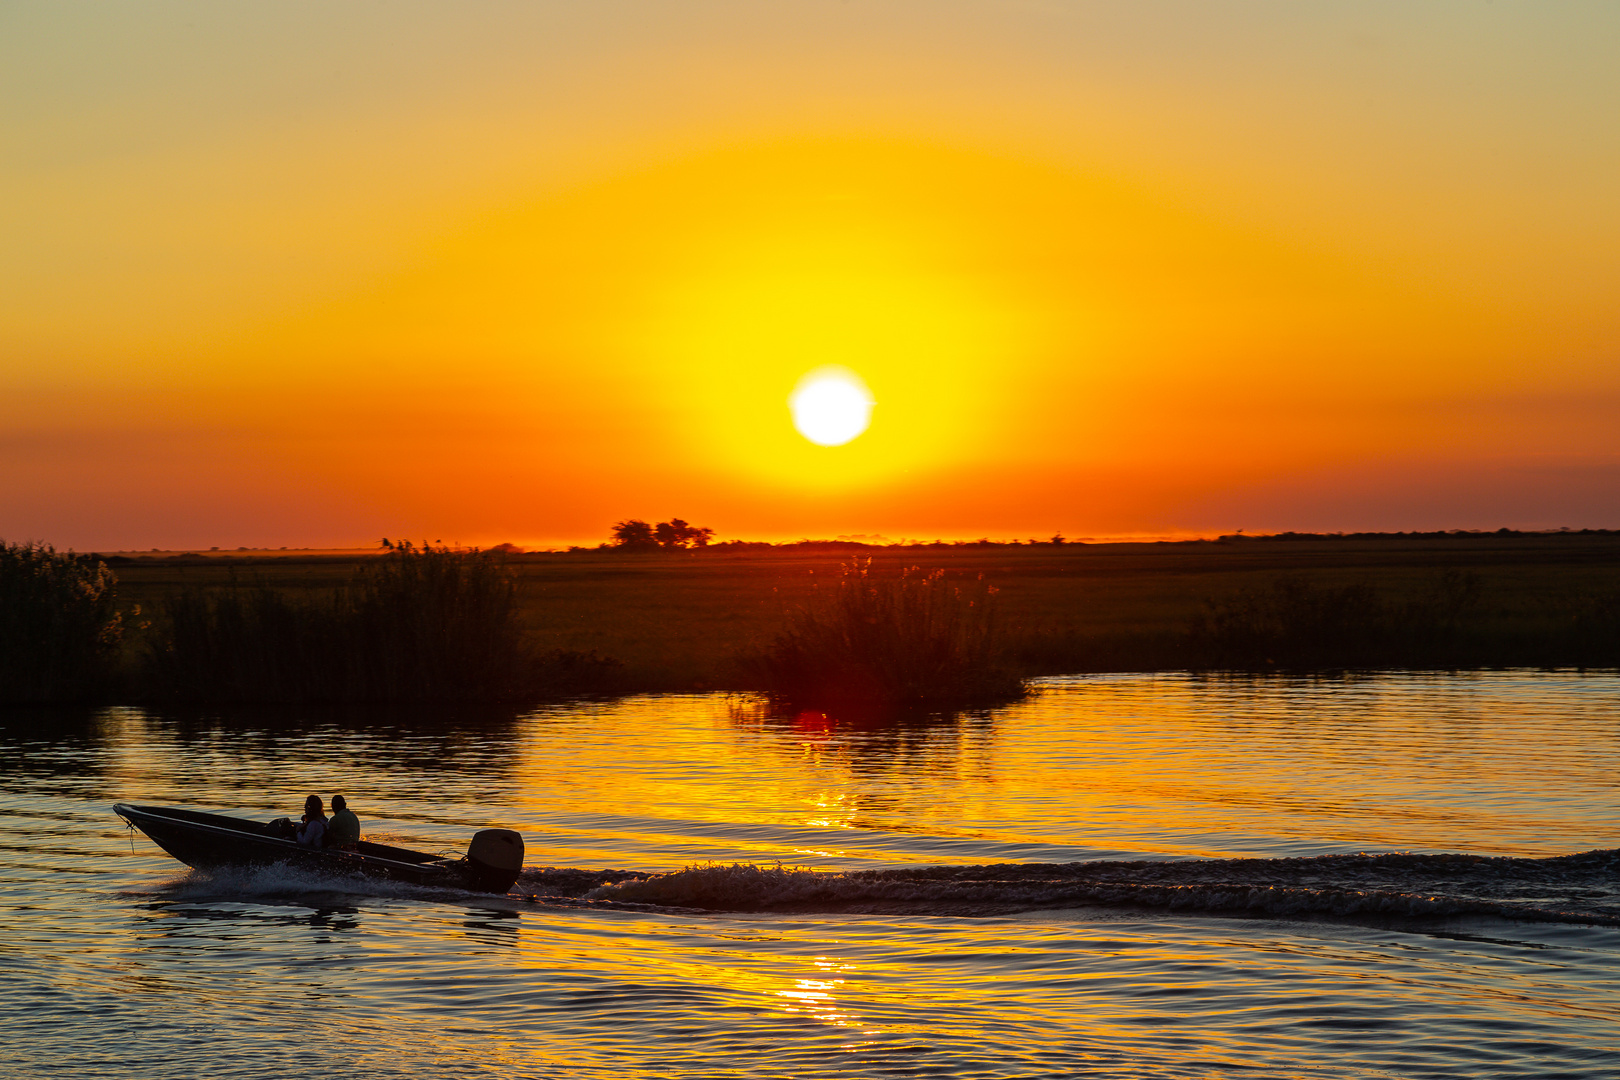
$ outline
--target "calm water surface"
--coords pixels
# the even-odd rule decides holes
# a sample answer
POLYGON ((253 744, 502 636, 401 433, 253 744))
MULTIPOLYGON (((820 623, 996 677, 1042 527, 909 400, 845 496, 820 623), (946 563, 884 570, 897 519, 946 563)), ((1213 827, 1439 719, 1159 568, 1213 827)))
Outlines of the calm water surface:
POLYGON ((11 715, 0 721, 0 1076, 1137 1077, 1609 1077, 1620 1075, 1620 859, 1620 678, 1506 673, 1226 682, 1140 676, 1047 681, 1031 701, 984 716, 872 730, 815 717, 777 720, 726 696, 650 697, 509 716, 416 718, 288 712, 188 719, 133 710, 11 715), (735 885, 734 908, 769 906, 782 879, 816 887, 776 910, 703 911, 674 891, 603 888, 587 906, 295 876, 284 869, 215 876, 190 873, 110 813, 112 801, 182 804, 263 819, 296 813, 306 792, 347 793, 371 837, 455 853, 484 824, 520 829, 533 867, 677 871, 687 866, 761 864, 768 874, 697 870, 735 885), (927 868, 1106 860, 1110 884, 1045 880, 1069 869, 965 868, 971 889, 927 883, 927 868))

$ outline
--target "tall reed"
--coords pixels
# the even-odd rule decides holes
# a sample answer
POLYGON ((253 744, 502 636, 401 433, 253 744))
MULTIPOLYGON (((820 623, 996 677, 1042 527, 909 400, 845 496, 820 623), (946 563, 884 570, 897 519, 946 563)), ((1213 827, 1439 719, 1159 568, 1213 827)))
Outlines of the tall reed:
POLYGON ((1475 575, 1450 569, 1431 581, 1426 589, 1391 598, 1369 583, 1325 584, 1300 576, 1282 577, 1264 588, 1246 590, 1209 602, 1191 622, 1186 641, 1188 667, 1248 670, 1468 666, 1485 653, 1477 629, 1480 584, 1475 575))
POLYGON ((509 701, 542 695, 544 666, 527 646, 517 615, 514 580, 498 554, 404 543, 375 558, 333 592, 302 599, 265 587, 211 594, 196 592, 177 595, 163 608, 159 634, 148 656, 149 693, 170 700, 218 702, 509 701))
POLYGON ((123 629, 122 618, 116 607, 116 580, 106 565, 94 557, 59 552, 45 543, 0 543, 0 702, 35 703, 82 701, 96 698, 108 684, 123 629))
POLYGON ((964 588, 947 581, 942 570, 926 574, 914 568, 890 577, 873 573, 869 557, 845 564, 836 582, 804 604, 787 612, 783 630, 751 665, 774 700, 796 707, 844 711, 947 710, 1008 701, 1024 693, 1022 679, 1004 664, 998 644, 993 589, 981 580, 964 588))

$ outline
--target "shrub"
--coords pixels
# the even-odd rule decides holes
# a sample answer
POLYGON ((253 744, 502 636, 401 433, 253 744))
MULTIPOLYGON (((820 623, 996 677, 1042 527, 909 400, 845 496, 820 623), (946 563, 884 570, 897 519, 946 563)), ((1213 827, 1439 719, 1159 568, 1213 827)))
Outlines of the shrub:
POLYGON ((95 557, 56 552, 50 545, 36 543, 0 544, 0 702, 64 702, 91 699, 107 685, 122 632, 122 617, 116 610, 116 579, 106 565, 95 557))
POLYGON ((1004 665, 998 649, 993 590, 981 580, 965 589, 949 583, 941 570, 925 574, 914 568, 893 576, 874 575, 869 557, 846 563, 837 583, 786 615, 786 625, 765 652, 750 663, 775 701, 792 706, 843 712, 864 711, 949 710, 1009 701, 1024 693, 1023 680, 1004 665))

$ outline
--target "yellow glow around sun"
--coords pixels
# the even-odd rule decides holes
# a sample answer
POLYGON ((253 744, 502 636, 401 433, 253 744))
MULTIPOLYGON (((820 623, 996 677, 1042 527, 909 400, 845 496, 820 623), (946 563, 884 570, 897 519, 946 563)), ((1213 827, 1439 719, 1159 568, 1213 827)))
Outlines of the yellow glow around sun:
POLYGON ((686 425, 681 428, 692 462, 774 490, 851 491, 960 463, 996 437, 986 422, 1010 387, 996 377, 1031 340, 1030 314, 1005 281, 983 271, 981 222, 957 204, 968 200, 978 160, 898 145, 827 141, 765 146, 718 155, 657 176, 659 188, 647 195, 663 215, 645 214, 645 238, 659 242, 641 293, 624 293, 636 305, 613 323, 622 334, 615 346, 648 373, 647 390, 686 425))
POLYGON ((1061 307, 1021 268, 1032 254, 1008 241, 1051 231, 1054 208, 1072 205, 1077 197, 1044 170, 981 154, 899 142, 831 137, 735 146, 621 174, 513 209, 457 236, 400 293, 383 295, 367 320, 339 312, 367 335, 345 339, 343 326, 313 323, 303 331, 328 355, 371 354, 397 372, 408 365, 430 374, 445 355, 493 355, 518 400, 531 400, 556 446, 545 460, 576 451, 595 465, 644 469, 650 460, 673 475, 722 478, 740 491, 814 496, 855 493, 961 466, 1013 444, 1006 424, 1032 363, 1058 353, 1067 365, 1084 362, 1089 352, 1058 332, 1100 302, 1090 279, 1061 289, 1061 307), (799 400, 807 374, 839 366, 855 382, 823 387, 799 400))
POLYGON ((844 367, 828 366, 811 371, 801 379, 788 400, 794 426, 804 437, 820 446, 839 446, 849 442, 865 432, 869 425, 874 402, 869 390, 857 374, 844 367))
POLYGON ((690 276, 672 294, 669 320, 657 326, 649 352, 663 353, 679 380, 669 390, 671 403, 692 417, 707 457, 773 486, 785 482, 817 489, 845 489, 944 464, 980 441, 972 405, 995 392, 984 384, 985 358, 997 354, 996 319, 985 312, 986 305, 945 274, 895 255, 893 249, 860 234, 810 238, 786 229, 722 252, 716 267, 690 276), (883 401, 882 424, 867 428, 876 401, 883 401), (842 367, 842 378, 822 378, 832 358, 842 367), (792 424, 783 423, 783 403, 790 405, 792 424))

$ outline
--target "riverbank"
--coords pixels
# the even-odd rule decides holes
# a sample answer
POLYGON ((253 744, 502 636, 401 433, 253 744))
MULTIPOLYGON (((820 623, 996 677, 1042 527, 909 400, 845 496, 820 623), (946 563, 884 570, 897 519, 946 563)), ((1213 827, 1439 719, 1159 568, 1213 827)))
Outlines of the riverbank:
MULTIPOLYGON (((855 554, 868 555, 879 574, 916 566, 966 582, 982 577, 997 589, 999 632, 1009 655, 1026 675, 1208 667, 1210 652, 1189 643, 1200 616, 1244 611, 1261 618, 1355 619, 1363 642, 1325 641, 1322 649, 1357 654, 1307 667, 1357 666, 1356 657, 1401 657, 1379 646, 1411 605, 1428 612, 1461 589, 1453 640, 1422 666, 1614 666, 1620 658, 1605 636, 1620 630, 1615 617, 1620 589, 1620 534, 1540 534, 1308 539, 1264 538, 1162 543, 925 546, 904 548, 801 545, 645 553, 593 551, 509 555, 522 624, 537 647, 551 655, 613 658, 617 666, 593 669, 604 690, 627 692, 754 688, 738 657, 763 648, 782 625, 784 612, 806 601, 855 554), (1308 592, 1292 617, 1278 584, 1302 583, 1308 592), (1369 615, 1368 595, 1383 607, 1369 615)), ((154 612, 175 595, 199 589, 271 588, 293 596, 331 591, 374 555, 350 553, 153 554, 109 560, 118 577, 119 604, 154 612)), ((1225 667, 1265 669, 1264 643, 1228 619, 1222 632, 1249 642, 1225 667)), ((1296 643, 1301 633, 1282 624, 1280 634, 1296 643)), ((1433 643, 1431 633, 1405 648, 1433 643)))

